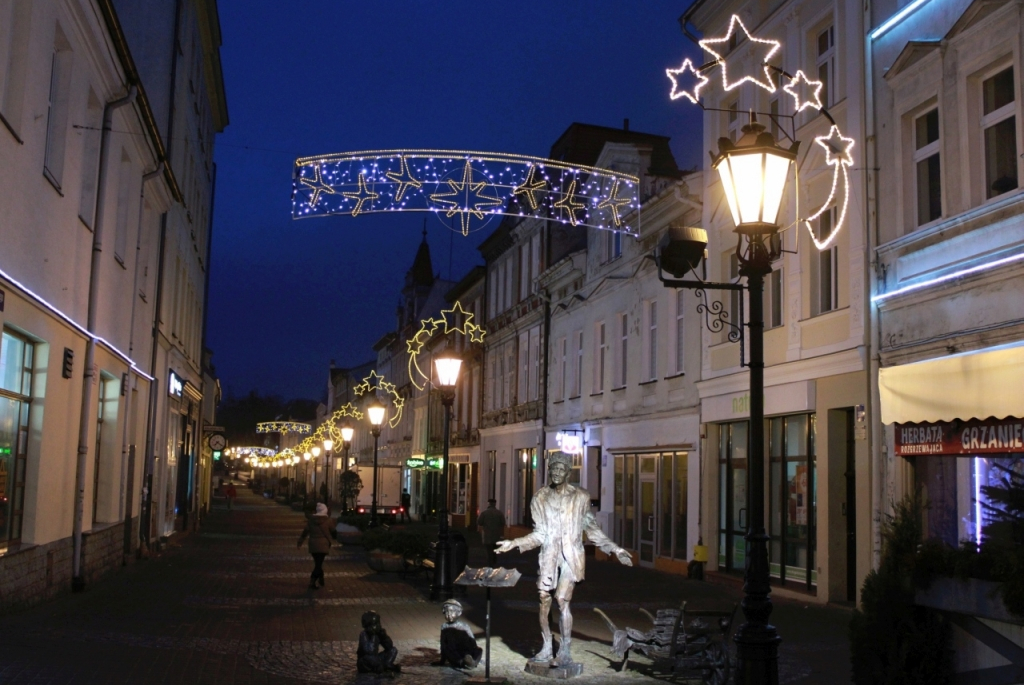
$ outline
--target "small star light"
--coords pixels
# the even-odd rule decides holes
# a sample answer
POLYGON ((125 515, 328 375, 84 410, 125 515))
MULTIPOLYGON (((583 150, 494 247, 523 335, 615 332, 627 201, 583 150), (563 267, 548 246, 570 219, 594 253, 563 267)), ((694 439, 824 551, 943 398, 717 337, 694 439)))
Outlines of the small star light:
POLYGON ((820 81, 809 80, 802 70, 797 72, 791 81, 783 86, 783 90, 795 99, 795 111, 799 112, 810 106, 819 111, 824 107, 820 99, 820 94, 824 84, 820 81))
POLYGON ((368 190, 366 186, 366 182, 364 174, 360 173, 358 177, 358 192, 342 192, 343 196, 350 199, 356 200, 356 205, 351 214, 354 217, 358 216, 363 210, 363 203, 370 202, 372 208, 372 201, 378 198, 379 194, 368 190))
POLYGON ((804 221, 813 242, 819 250, 825 250, 838 234, 844 223, 849 203, 849 184, 847 168, 853 164, 852 149, 855 141, 851 138, 843 137, 837 125, 832 125, 828 135, 815 138, 815 142, 825 150, 825 161, 826 165, 835 167, 831 189, 828 197, 819 210, 804 221), (841 204, 841 210, 830 234, 821 241, 816 236, 811 223, 832 207, 841 176, 843 180, 843 198, 841 204))
POLYGON ((311 208, 316 206, 319 200, 321 193, 326 194, 336 194, 336 191, 322 180, 321 165, 317 164, 313 166, 314 175, 313 179, 306 178, 300 176, 299 180, 301 184, 309 187, 312 191, 309 203, 311 208))
POLYGON ((700 91, 710 80, 695 69, 690 59, 686 58, 678 69, 666 69, 666 73, 668 77, 672 82, 672 90, 670 94, 670 99, 675 100, 685 96, 692 104, 698 104, 698 100, 700 96, 700 91), (679 78, 688 72, 693 75, 696 82, 691 89, 680 88, 679 78))
POLYGON ((388 179, 398 184, 398 189, 395 197, 396 201, 401 201, 407 189, 411 187, 418 189, 422 186, 422 182, 413 177, 408 167, 408 163, 405 156, 400 156, 400 170, 397 172, 390 171, 385 174, 388 179))
POLYGON ((619 178, 613 180, 612 189, 606 198, 597 205, 599 209, 611 208, 611 211, 614 224, 617 227, 621 225, 621 218, 619 212, 619 208, 624 205, 628 205, 631 201, 633 197, 618 197, 619 178))
POLYGON ((769 92, 774 93, 776 89, 769 70, 768 61, 780 49, 781 44, 777 41, 753 37, 742 22, 738 15, 732 15, 726 37, 715 39, 706 39, 699 41, 701 47, 715 57, 722 68, 723 88, 727 91, 731 90, 745 82, 750 82, 763 88, 769 92), (761 66, 764 75, 764 79, 755 74, 744 74, 738 79, 730 81, 728 71, 728 62, 732 59, 741 59, 744 55, 744 51, 733 50, 729 56, 724 56, 710 46, 721 44, 728 45, 737 25, 750 42, 755 63, 761 66))
POLYGON ((531 164, 526 178, 521 184, 513 189, 512 193, 513 197, 521 194, 525 194, 532 209, 536 210, 538 205, 535 193, 544 190, 546 183, 545 179, 538 181, 534 179, 537 167, 531 164))

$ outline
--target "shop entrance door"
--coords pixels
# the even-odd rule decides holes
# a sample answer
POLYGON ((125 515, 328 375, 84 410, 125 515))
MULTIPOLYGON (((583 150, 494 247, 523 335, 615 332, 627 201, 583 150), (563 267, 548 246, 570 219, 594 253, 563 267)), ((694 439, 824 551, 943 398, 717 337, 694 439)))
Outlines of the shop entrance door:
POLYGON ((654 567, 654 546, 658 536, 658 522, 656 514, 656 458, 652 456, 641 456, 639 487, 640 510, 639 525, 639 560, 641 566, 654 567))
POLYGON ((747 479, 748 425, 746 421, 721 425, 719 456, 719 567, 729 571, 744 571, 746 559, 746 545, 745 536, 748 523, 748 496, 747 479))

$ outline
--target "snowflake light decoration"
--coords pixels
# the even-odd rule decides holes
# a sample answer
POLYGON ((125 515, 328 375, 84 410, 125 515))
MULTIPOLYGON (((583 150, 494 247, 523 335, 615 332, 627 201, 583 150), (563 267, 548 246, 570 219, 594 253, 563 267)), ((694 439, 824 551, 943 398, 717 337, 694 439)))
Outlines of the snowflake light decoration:
POLYGON ((432 212, 453 220, 457 216, 459 229, 465 236, 492 216, 509 215, 554 220, 567 224, 639 234, 639 177, 620 172, 527 156, 499 153, 411 149, 355 152, 299 158, 295 161, 292 215, 294 219, 339 214, 360 215, 384 212, 407 211, 432 212))
POLYGON ((435 333, 439 330, 444 334, 458 333, 468 337, 471 343, 483 343, 486 332, 483 327, 473 323, 474 313, 465 311, 460 302, 456 301, 451 309, 442 310, 440 318, 429 318, 421 321, 421 326, 417 332, 407 343, 407 350, 409 354, 408 369, 410 381, 419 390, 423 390, 430 380, 430 376, 423 372, 418 361, 418 357, 425 345, 435 333))

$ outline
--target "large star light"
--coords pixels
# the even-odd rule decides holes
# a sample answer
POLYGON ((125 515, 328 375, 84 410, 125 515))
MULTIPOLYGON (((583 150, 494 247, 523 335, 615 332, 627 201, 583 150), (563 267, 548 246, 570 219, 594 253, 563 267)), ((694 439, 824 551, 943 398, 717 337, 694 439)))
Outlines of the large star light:
POLYGON ((473 170, 471 161, 467 159, 463 171, 462 181, 458 182, 451 179, 446 180, 452 192, 442 193, 435 193, 431 195, 431 200, 440 204, 446 208, 446 217, 451 219, 456 213, 460 215, 462 235, 469 235, 470 215, 482 220, 486 209, 502 205, 502 201, 498 198, 484 194, 484 189, 488 186, 487 181, 473 182, 473 170), (458 201, 449 198, 462 198, 464 204, 460 206, 458 201))
POLYGON ((708 78, 694 68, 693 64, 689 58, 686 58, 678 69, 666 69, 666 73, 668 77, 672 82, 672 90, 670 94, 670 99, 675 100, 685 96, 692 104, 698 104, 701 89, 709 82, 708 78), (680 77, 688 73, 692 74, 693 78, 696 82, 689 89, 680 87, 680 77))
POLYGON ((820 110, 824 107, 819 96, 823 87, 823 82, 808 79, 804 72, 800 69, 788 84, 783 86, 783 90, 795 99, 795 111, 799 112, 809 107, 820 110))
POLYGON ((727 92, 747 81, 763 88, 769 92, 775 93, 776 87, 772 79, 768 63, 772 56, 780 49, 781 45, 778 41, 756 38, 750 34, 738 15, 732 15, 726 37, 714 39, 706 39, 699 41, 701 47, 716 58, 722 69, 723 87, 727 92), (745 73, 736 63, 747 57, 747 51, 735 50, 726 55, 715 50, 713 46, 724 45, 728 48, 729 43, 738 26, 750 43, 750 56, 763 74, 763 78, 757 73, 758 69, 751 73, 745 73), (730 63, 733 63, 733 71, 734 78, 730 80, 729 72, 730 63), (741 75, 735 78, 737 72, 741 75))

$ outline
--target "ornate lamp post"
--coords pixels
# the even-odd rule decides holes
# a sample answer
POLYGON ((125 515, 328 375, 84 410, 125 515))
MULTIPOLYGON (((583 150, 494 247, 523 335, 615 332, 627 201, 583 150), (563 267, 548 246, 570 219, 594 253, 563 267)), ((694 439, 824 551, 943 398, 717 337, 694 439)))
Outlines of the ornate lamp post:
POLYGON ((439 522, 438 541, 435 548, 434 580, 431 592, 431 600, 452 598, 452 584, 451 551, 449 541, 449 501, 447 488, 449 477, 449 452, 451 411, 455 397, 455 390, 462 362, 461 358, 449 346, 434 360, 444 412, 443 441, 443 473, 441 483, 441 508, 439 522))
MULTIPOLYGON (((721 138, 712 166, 719 174, 738 237, 736 252, 741 276, 745 277, 747 285, 666 279, 660 273, 664 269, 678 279, 694 271, 706 254, 707 236, 705 230, 692 228, 671 228, 661 242, 656 258, 659 268, 659 277, 666 286, 704 289, 746 290, 749 294, 749 315, 748 319, 750 386, 749 468, 747 550, 742 607, 745 620, 734 635, 739 663, 737 683, 775 685, 778 681, 778 632, 768 621, 772 610, 770 595, 768 541, 764 521, 765 464, 764 423, 763 289, 765 277, 771 274, 773 261, 780 255, 781 245, 774 240, 779 231, 778 216, 791 164, 795 159, 799 143, 784 149, 751 114, 751 122, 742 129, 744 135, 734 144, 729 138, 721 138)), ((708 324, 713 331, 721 330, 724 325, 733 327, 729 340, 742 342, 742 329, 727 320, 718 303, 704 304, 697 309, 719 316, 708 324)))
POLYGON ((310 451, 312 455, 313 462, 312 475, 313 499, 314 504, 317 500, 316 478, 317 468, 317 463, 316 461, 319 457, 322 451, 320 446, 314 446, 311 447, 310 451))
MULTIPOLYGON (((354 430, 350 423, 346 420, 343 424, 340 430, 342 438, 343 452, 342 458, 343 460, 343 469, 347 470, 349 466, 348 462, 351 443, 354 434, 354 430)), ((342 508, 347 504, 343 501, 342 508)), ((332 485, 337 485, 337 483, 332 483, 332 485)), ((337 475, 334 479, 337 480, 337 475)))
POLYGON ((330 474, 331 472, 331 452, 333 448, 333 441, 330 437, 323 440, 323 446, 325 454, 325 472, 324 476, 327 487, 327 492, 324 503, 325 505, 329 505, 331 497, 332 485, 330 474))
POLYGON ((312 455, 309 451, 305 451, 303 455, 304 463, 304 467, 303 474, 304 472, 303 495, 303 507, 304 511, 307 503, 308 479, 308 465, 309 461, 312 457, 312 455))
POLYGON ((371 433, 374 439, 373 460, 373 479, 371 509, 371 517, 370 526, 374 528, 377 524, 377 503, 378 459, 378 442, 381 431, 381 426, 385 418, 386 408, 380 401, 375 398, 367 408, 367 412, 371 427, 371 433))

